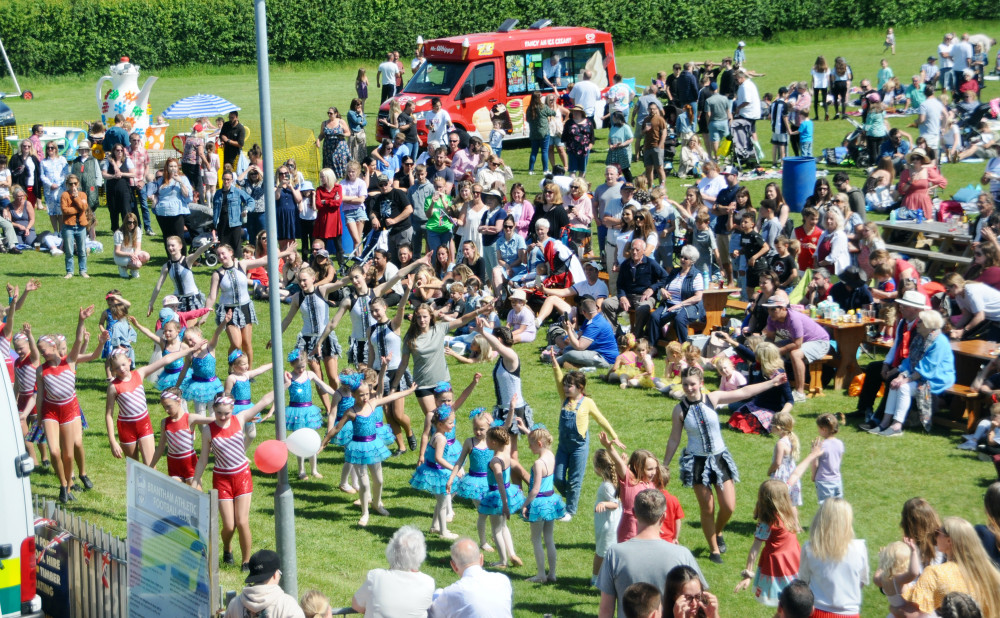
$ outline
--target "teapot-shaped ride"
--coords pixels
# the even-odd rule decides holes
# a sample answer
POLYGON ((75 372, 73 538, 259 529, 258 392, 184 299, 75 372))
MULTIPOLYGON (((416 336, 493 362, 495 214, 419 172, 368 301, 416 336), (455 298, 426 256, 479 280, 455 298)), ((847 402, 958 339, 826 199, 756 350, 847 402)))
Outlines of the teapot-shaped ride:
POLYGON ((119 63, 109 67, 110 74, 100 77, 96 86, 96 97, 103 122, 108 126, 109 120, 119 113, 124 116, 129 127, 129 133, 139 131, 143 136, 150 125, 152 110, 149 100, 150 89, 158 78, 154 76, 148 77, 140 90, 138 84, 139 66, 131 63, 128 57, 124 55, 119 63), (111 82, 111 88, 102 96, 102 85, 106 80, 111 82))

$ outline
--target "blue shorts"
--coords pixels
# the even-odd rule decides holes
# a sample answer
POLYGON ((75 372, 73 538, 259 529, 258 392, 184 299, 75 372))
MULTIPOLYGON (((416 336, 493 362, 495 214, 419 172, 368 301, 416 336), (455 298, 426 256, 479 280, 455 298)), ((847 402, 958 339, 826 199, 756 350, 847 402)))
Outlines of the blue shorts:
POLYGON ((365 210, 362 206, 353 210, 344 210, 344 217, 347 222, 360 222, 369 221, 365 210))
POLYGON ((815 486, 817 494, 817 500, 820 505, 828 498, 843 498, 844 495, 842 479, 838 481, 815 481, 815 486))
POLYGON ((722 138, 729 134, 729 130, 728 121, 724 120, 720 120, 716 121, 712 121, 708 123, 708 128, 709 138, 711 142, 720 142, 722 138))

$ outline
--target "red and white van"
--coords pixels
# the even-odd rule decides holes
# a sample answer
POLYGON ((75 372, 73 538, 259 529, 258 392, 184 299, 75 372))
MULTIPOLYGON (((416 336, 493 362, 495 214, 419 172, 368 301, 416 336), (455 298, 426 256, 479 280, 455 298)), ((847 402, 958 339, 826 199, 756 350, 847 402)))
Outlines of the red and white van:
MULTIPOLYGON (((529 132, 524 117, 532 92, 547 94, 552 91, 543 80, 543 67, 556 54, 560 59, 560 93, 565 93, 581 78, 584 70, 593 71, 592 80, 603 92, 607 90, 616 71, 612 39, 609 33, 583 27, 547 27, 547 20, 541 20, 526 30, 512 30, 509 21, 498 31, 437 39, 424 42, 424 62, 395 98, 402 105, 413 100, 421 145, 426 147, 427 131, 424 121, 425 112, 430 116, 431 98, 439 98, 459 132, 478 135, 486 142, 492 129, 490 110, 502 103, 511 117, 506 139, 526 139, 529 132)), ((380 106, 379 118, 387 117, 391 98, 380 106)), ((389 135, 379 123, 376 134, 379 140, 389 135)))

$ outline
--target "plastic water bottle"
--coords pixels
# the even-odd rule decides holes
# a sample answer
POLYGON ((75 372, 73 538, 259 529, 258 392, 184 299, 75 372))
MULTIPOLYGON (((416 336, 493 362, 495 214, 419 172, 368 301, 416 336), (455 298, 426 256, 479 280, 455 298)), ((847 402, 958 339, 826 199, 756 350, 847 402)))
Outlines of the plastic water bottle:
POLYGON ((916 223, 920 224, 924 222, 924 214, 922 208, 918 208, 915 212, 916 212, 916 223))

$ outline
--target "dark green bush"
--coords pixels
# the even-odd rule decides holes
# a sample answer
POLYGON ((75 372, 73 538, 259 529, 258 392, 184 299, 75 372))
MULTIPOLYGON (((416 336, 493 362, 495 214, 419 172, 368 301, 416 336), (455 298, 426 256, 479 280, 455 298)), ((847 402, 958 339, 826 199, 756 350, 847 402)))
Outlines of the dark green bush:
MULTIPOLYGON (((946 15, 970 19, 994 17, 994 0, 885 0, 878 2, 859 0, 607 0, 601 3, 588 0, 450 0, 438 3, 415 0, 267 0, 270 51, 275 61, 328 60, 380 56, 387 49, 398 49, 408 56, 418 34, 428 38, 495 29, 506 17, 518 17, 524 27, 543 15, 557 24, 573 24, 611 31, 617 44, 668 42, 704 36, 767 37, 781 31, 830 27, 853 28, 919 24, 946 15)), ((251 0, 4 0, 0 16, 0 33, 20 73, 51 75, 100 69, 125 54, 149 70, 190 63, 241 63, 254 61, 253 4, 251 0)))

